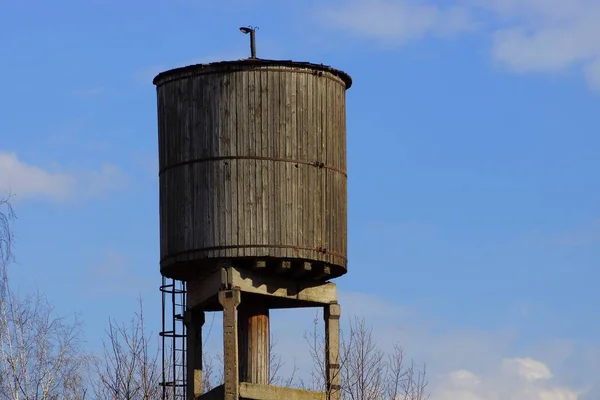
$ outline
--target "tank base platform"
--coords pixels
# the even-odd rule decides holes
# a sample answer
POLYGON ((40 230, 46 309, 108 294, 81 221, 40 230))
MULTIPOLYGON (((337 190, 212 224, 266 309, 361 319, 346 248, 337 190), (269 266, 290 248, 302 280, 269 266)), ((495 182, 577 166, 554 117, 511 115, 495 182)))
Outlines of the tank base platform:
POLYGON ((300 281, 278 276, 269 276, 229 264, 223 264, 218 270, 200 280, 187 282, 187 308, 185 319, 187 334, 187 399, 217 399, 236 400, 241 399, 274 400, 283 398, 305 400, 340 400, 340 362, 339 358, 340 334, 340 307, 338 301, 336 284, 329 282, 300 281), (326 391, 318 392, 269 385, 269 309, 292 308, 299 307, 322 307, 324 311, 325 336, 326 391), (223 311, 223 338, 224 384, 202 394, 202 329, 205 311, 223 311))

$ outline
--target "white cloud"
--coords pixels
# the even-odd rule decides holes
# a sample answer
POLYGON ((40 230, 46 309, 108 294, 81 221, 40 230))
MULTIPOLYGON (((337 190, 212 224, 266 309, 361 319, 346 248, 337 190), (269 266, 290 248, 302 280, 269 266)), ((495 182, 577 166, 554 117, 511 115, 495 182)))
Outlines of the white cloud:
POLYGON ((0 189, 7 191, 15 195, 16 199, 33 198, 46 198, 56 201, 62 202, 77 198, 86 198, 99 196, 123 185, 126 176, 115 166, 108 164, 103 165, 100 170, 77 172, 50 171, 34 165, 29 164, 19 159, 15 153, 0 152, 0 189))
MULTIPOLYGON (((538 342, 534 347, 520 347, 516 352, 519 336, 512 332, 503 332, 468 330, 441 330, 432 320, 423 320, 418 311, 370 294, 340 291, 340 303, 342 307, 342 327, 346 326, 349 318, 353 316, 363 317, 373 329, 373 336, 379 347, 388 352, 396 341, 405 348, 410 359, 414 358, 417 365, 426 363, 431 400, 595 400, 593 389, 599 378, 594 372, 598 369, 597 358, 588 354, 599 354, 595 347, 577 347, 563 341, 538 342), (578 365, 574 370, 570 365, 578 365)), ((278 340, 277 351, 285 362, 284 375, 290 372, 294 364, 301 369, 296 376, 302 376, 312 364, 302 336, 303 332, 312 330, 312 322, 315 317, 315 309, 305 309, 273 313, 271 319, 272 333, 278 340)), ((322 330, 322 314, 317 317, 318 329, 322 330)), ((220 333, 216 331, 212 334, 218 339, 220 333)))
POLYGON ((583 68, 590 83, 595 85, 600 79, 600 72, 594 67, 600 59, 600 45, 596 39, 600 33, 600 25, 596 24, 600 16, 600 5, 597 1, 581 0, 560 1, 554 0, 531 0, 513 1, 488 0, 482 3, 499 16, 499 26, 494 29, 492 54, 495 59, 517 72, 544 72, 553 73, 565 71, 573 67, 583 68))
POLYGON ((584 70, 585 76, 589 84, 595 89, 600 91, 600 59, 596 59, 595 61, 589 62, 584 66, 584 70))
POLYGON ((579 400, 583 391, 562 386, 552 381, 553 376, 548 366, 541 362, 530 358, 502 359, 500 367, 486 373, 478 375, 468 370, 459 370, 450 372, 436 384, 430 400, 502 400, 506 399, 515 400, 579 400))
POLYGON ((492 35, 491 57, 509 70, 520 73, 562 73, 574 70, 579 71, 593 88, 600 90, 600 43, 597 39, 600 35, 600 2, 593 0, 458 0, 443 8, 430 2, 418 2, 410 0, 348 0, 335 8, 327 9, 327 24, 368 37, 376 38, 385 43, 392 41, 398 45, 430 35, 443 36, 471 31, 478 26, 480 33, 492 35))
POLYGON ((553 376, 549 368, 545 364, 530 358, 516 358, 514 359, 507 359, 503 360, 503 366, 506 371, 516 373, 518 376, 523 378, 528 381, 545 380, 552 378, 553 376))
POLYGON ((463 7, 452 7, 442 8, 421 2, 382 0, 367 1, 363 0, 353 0, 342 6, 320 9, 318 14, 325 24, 332 24, 337 27, 361 35, 382 39, 388 42, 404 43, 430 35, 440 36, 453 34, 469 30, 474 26, 469 15, 463 7))

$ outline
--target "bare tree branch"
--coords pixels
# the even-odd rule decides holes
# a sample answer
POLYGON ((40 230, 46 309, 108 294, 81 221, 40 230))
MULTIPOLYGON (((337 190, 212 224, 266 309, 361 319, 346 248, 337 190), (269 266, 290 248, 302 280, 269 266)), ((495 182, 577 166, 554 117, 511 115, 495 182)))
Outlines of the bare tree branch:
MULTIPOLYGON (((378 400, 382 399, 399 400, 427 400, 429 396, 426 392, 427 384, 425 367, 421 370, 416 369, 413 362, 410 366, 405 366, 405 354, 403 348, 396 344, 391 353, 386 355, 378 346, 372 334, 372 329, 368 327, 363 319, 354 318, 350 323, 349 332, 345 334, 341 332, 340 352, 341 394, 343 400, 378 400)), ((325 364, 324 360, 325 350, 324 336, 318 332, 318 314, 315 319, 313 332, 305 336, 313 362, 309 382, 301 381, 301 387, 308 390, 325 391, 325 364)))
POLYGON ((76 317, 71 322, 67 318, 55 316, 54 309, 45 296, 37 292, 20 296, 13 292, 9 284, 7 267, 13 261, 11 221, 16 217, 9 202, 10 196, 0 199, 0 399, 23 400, 49 400, 53 399, 80 400, 85 399, 86 389, 84 383, 88 360, 81 348, 81 338, 82 328, 80 320, 76 317))
POLYGON ((296 366, 295 359, 291 371, 287 377, 281 376, 282 368, 286 365, 283 361, 281 356, 275 351, 278 341, 272 337, 269 342, 269 361, 270 375, 268 385, 275 385, 285 387, 290 387, 294 384, 295 376, 298 371, 298 367, 296 366))
POLYGON ((159 385, 161 374, 158 361, 159 353, 158 341, 155 350, 152 350, 152 335, 148 333, 145 324, 142 301, 139 299, 139 309, 128 324, 119 324, 110 318, 107 333, 108 338, 103 343, 104 349, 102 357, 95 359, 94 368, 96 379, 93 384, 94 394, 97 399, 131 400, 157 400, 162 398, 162 390, 159 385))
POLYGON ((67 399, 80 399, 85 390, 83 383, 88 359, 81 349, 81 323, 76 317, 73 322, 61 317, 55 317, 53 308, 44 296, 38 293, 19 298, 6 286, 5 296, 0 304, 0 377, 0 399, 32 399, 47 400, 56 398, 67 399))
POLYGON ((7 267, 13 260, 12 246, 13 238, 11 223, 16 217, 10 202, 11 195, 9 194, 5 197, 0 197, 0 301, 4 299, 7 288, 8 280, 7 271, 7 267))

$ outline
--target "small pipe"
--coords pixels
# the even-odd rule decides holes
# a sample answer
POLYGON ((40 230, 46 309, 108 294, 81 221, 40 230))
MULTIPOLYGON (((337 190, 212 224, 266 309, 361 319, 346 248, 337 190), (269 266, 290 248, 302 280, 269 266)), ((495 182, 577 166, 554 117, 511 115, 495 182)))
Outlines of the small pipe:
POLYGON ((250 32, 250 38, 251 54, 251 58, 256 58, 255 36, 255 29, 252 29, 250 32))
POLYGON ((255 30, 259 28, 258 27, 254 27, 248 26, 250 27, 241 27, 239 28, 242 33, 246 34, 250 34, 250 43, 251 57, 249 58, 255 59, 256 57, 255 33, 255 30))

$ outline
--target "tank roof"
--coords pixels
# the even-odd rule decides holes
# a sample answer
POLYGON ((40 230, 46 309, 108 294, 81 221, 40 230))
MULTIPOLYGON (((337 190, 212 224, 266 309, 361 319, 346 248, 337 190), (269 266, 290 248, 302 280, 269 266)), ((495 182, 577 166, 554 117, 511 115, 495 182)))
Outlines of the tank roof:
POLYGON ((201 64, 197 64, 176 68, 159 73, 153 80, 153 84, 158 86, 168 81, 182 77, 191 75, 215 73, 227 71, 234 71, 248 68, 249 67, 276 66, 306 69, 328 72, 340 78, 345 84, 347 89, 351 87, 352 83, 352 78, 346 73, 342 71, 323 64, 316 64, 308 62, 301 62, 289 60, 273 60, 252 58, 233 61, 223 61, 201 64))

